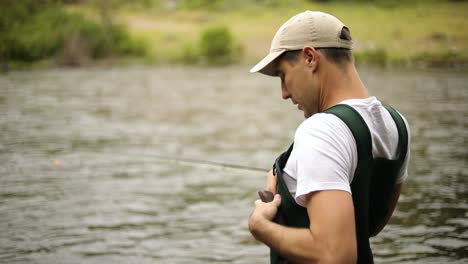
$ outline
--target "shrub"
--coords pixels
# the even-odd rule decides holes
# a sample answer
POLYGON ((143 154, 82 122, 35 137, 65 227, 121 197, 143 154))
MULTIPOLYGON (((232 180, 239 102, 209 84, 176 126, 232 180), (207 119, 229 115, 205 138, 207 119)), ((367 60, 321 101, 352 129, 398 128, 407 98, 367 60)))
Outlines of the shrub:
POLYGON ((210 64, 226 64, 231 63, 235 60, 235 55, 236 46, 234 43, 234 39, 229 29, 225 26, 213 26, 206 29, 202 32, 199 44, 199 48, 200 54, 204 60, 210 64))

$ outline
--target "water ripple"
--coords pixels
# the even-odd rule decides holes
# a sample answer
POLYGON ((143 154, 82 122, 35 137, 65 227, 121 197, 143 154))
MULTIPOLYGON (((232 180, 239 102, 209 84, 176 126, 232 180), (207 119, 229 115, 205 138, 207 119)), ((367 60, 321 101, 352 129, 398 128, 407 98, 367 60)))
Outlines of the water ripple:
MULTIPOLYGON (((271 89, 279 85, 276 79, 247 75, 247 68, 233 67, 216 69, 123 67, 104 69, 61 69, 26 72, 14 72, 0 76, 0 130, 0 231, 0 263, 265 263, 268 258, 268 248, 255 241, 247 230, 247 222, 257 190, 264 186, 264 175, 157 162, 149 157, 152 153, 204 159, 269 168, 277 154, 290 144, 296 127, 302 122, 302 115, 280 98, 280 93, 271 89)), ((400 110, 410 122, 412 131, 412 160, 409 170, 409 177, 394 216, 381 234, 371 240, 377 263, 466 263, 468 259, 468 209, 466 177, 468 173, 468 152, 466 127, 468 123, 468 80, 466 75, 449 72, 423 72, 363 69, 362 78, 372 93, 400 110)))

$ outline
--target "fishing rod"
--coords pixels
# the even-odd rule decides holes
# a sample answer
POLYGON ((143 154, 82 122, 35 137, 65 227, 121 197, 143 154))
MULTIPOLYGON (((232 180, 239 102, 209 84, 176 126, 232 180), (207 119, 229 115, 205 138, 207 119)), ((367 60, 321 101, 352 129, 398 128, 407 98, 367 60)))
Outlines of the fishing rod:
POLYGON ((220 169, 225 170, 239 171, 248 172, 253 172, 257 173, 260 172, 265 173, 268 171, 265 169, 252 166, 241 165, 215 161, 199 159, 187 158, 182 158, 157 154, 129 154, 109 153, 101 152, 98 154, 108 154, 120 156, 149 158, 149 159, 161 162, 168 163, 172 163, 177 165, 190 166, 203 167, 220 169))
MULTIPOLYGON (((269 170, 252 166, 241 165, 215 161, 199 159, 189 158, 182 158, 159 154, 135 154, 127 153, 125 154, 121 153, 107 152, 97 151, 99 152, 87 153, 90 154, 103 154, 116 156, 133 157, 137 156, 138 157, 149 158, 161 162, 172 163, 178 165, 205 167, 227 170, 231 170, 249 172, 260 172, 265 173, 269 170)), ((6 145, 31 144, 33 144, 37 142, 11 142, 6 145)), ((54 164, 58 166, 62 163, 60 159, 54 159, 54 164)))
POLYGON ((154 154, 144 154, 144 156, 150 158, 164 162, 170 162, 179 165, 202 166, 222 169, 231 170, 241 171, 258 172, 267 172, 266 169, 250 166, 236 164, 232 164, 223 162, 214 161, 198 159, 186 158, 179 158, 154 154))

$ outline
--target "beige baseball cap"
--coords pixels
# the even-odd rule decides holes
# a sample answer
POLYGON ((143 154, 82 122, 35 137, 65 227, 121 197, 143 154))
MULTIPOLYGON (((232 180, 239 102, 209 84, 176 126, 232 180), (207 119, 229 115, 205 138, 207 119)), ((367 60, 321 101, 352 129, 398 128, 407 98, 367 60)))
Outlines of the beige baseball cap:
POLYGON ((317 48, 339 48, 352 49, 352 41, 340 38, 343 27, 346 27, 339 19, 329 14, 317 11, 305 11, 294 16, 282 25, 276 33, 272 41, 269 54, 251 69, 250 72, 258 72, 272 76, 276 76, 276 70, 273 61, 286 51, 296 50, 300 50, 307 45, 317 48))

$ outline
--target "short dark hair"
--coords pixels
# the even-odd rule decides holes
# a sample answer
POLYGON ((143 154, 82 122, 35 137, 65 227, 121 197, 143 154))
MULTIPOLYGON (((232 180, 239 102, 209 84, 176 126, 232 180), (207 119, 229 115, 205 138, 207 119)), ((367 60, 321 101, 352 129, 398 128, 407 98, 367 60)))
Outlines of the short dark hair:
POLYGON ((317 48, 317 50, 321 51, 325 56, 327 59, 336 64, 340 65, 346 62, 348 63, 353 61, 353 57, 352 53, 350 49, 340 48, 317 48))
MULTIPOLYGON (((340 65, 346 62, 353 62, 353 57, 352 53, 350 49, 342 48, 331 48, 326 47, 322 48, 315 48, 322 52, 328 60, 338 65, 340 65)), ((287 51, 280 56, 279 59, 283 59, 291 63, 297 63, 298 57, 302 50, 293 50, 291 51, 287 51)), ((350 41, 352 40, 349 29, 347 27, 343 27, 341 31, 340 37, 341 39, 350 41)))
POLYGON ((299 54, 303 51, 301 50, 289 50, 291 51, 287 51, 280 55, 277 60, 284 60, 290 63, 295 64, 298 60, 299 54))
MULTIPOLYGON (((344 63, 345 62, 352 62, 353 60, 353 56, 351 50, 343 48, 316 48, 316 50, 321 51, 325 56, 328 60, 338 65, 340 65, 344 63)), ((283 60, 287 61, 291 63, 296 63, 298 60, 299 54, 301 54, 302 50, 293 50, 291 51, 287 51, 281 55, 278 59, 279 60, 283 60)))

